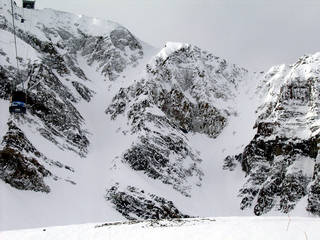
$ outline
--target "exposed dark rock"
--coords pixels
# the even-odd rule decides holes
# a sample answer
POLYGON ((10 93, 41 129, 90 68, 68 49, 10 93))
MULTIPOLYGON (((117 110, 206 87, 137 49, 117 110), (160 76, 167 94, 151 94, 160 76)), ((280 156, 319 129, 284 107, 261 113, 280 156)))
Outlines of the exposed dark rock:
POLYGON ((314 171, 313 181, 311 183, 310 191, 308 197, 308 204, 306 210, 310 212, 315 215, 320 216, 320 164, 319 162, 315 164, 314 171))
POLYGON ((34 65, 32 69, 32 77, 28 83, 29 90, 27 93, 28 108, 31 113, 32 114, 40 119, 46 127, 44 137, 53 142, 58 143, 54 139, 57 137, 61 137, 65 139, 68 144, 67 148, 74 151, 78 152, 81 156, 85 156, 89 142, 86 136, 86 132, 82 128, 83 118, 71 102, 76 102, 76 98, 71 94, 69 89, 44 65, 34 65))
POLYGON ((242 197, 241 206, 242 209, 254 205, 254 214, 259 215, 269 212, 274 207, 283 212, 286 213, 293 209, 298 200, 307 195, 307 186, 311 179, 308 175, 304 174, 302 170, 295 166, 296 162, 301 161, 309 161, 310 164, 315 161, 317 154, 317 139, 313 138, 304 141, 281 138, 277 138, 273 140, 266 141, 256 136, 246 148, 243 153, 235 158, 241 162, 242 168, 247 174, 247 182, 240 191, 240 196, 242 197))
POLYGON ((12 83, 16 81, 15 72, 14 70, 13 72, 8 69, 7 69, 0 65, 0 98, 5 100, 9 100, 11 92, 12 87, 12 83))
POLYGON ((319 165, 316 161, 319 149, 319 130, 318 123, 320 110, 319 105, 319 65, 319 57, 307 56, 300 59, 294 66, 282 66, 274 67, 266 73, 260 87, 260 93, 268 99, 257 109, 258 117, 255 125, 257 132, 252 141, 247 145, 242 153, 236 157, 227 157, 225 161, 232 165, 232 160, 238 160, 246 173, 247 181, 240 191, 239 195, 242 199, 241 204, 242 209, 252 207, 256 215, 262 215, 274 209, 286 213, 290 212, 302 198, 308 197, 307 211, 320 216, 318 179, 319 165))
POLYGON ((82 69, 78 66, 77 66, 75 57, 74 57, 70 54, 65 54, 64 57, 65 60, 67 65, 73 72, 77 77, 83 80, 88 80, 82 69))
POLYGON ((123 28, 119 28, 114 30, 110 32, 110 38, 112 42, 115 47, 121 49, 119 50, 125 51, 125 47, 127 47, 127 46, 132 50, 142 50, 142 47, 139 41, 136 40, 136 39, 127 29, 123 28))
POLYGON ((112 105, 107 109, 107 113, 111 114, 113 119, 118 115, 123 113, 127 107, 131 107, 131 116, 133 111, 139 112, 146 107, 154 105, 158 107, 169 119, 173 121, 185 132, 197 132, 206 134, 214 138, 218 136, 227 123, 227 118, 230 113, 226 110, 222 111, 213 104, 217 101, 228 101, 232 96, 237 85, 236 79, 240 80, 246 72, 242 69, 233 66, 229 66, 225 61, 215 59, 212 55, 202 53, 200 49, 196 47, 192 47, 188 45, 173 53, 165 59, 160 58, 156 58, 154 65, 147 65, 148 80, 143 79, 134 85, 126 89, 121 89, 118 94, 114 97, 112 105), (143 96, 146 96, 144 101, 139 103, 141 105, 134 105, 128 106, 128 102, 133 101, 143 96), (219 74, 212 70, 219 69, 219 74), (145 106, 141 106, 142 102, 145 106))
POLYGON ((174 205, 173 202, 169 201, 164 198, 146 192, 138 188, 132 186, 128 186, 125 190, 121 191, 118 185, 115 185, 107 191, 106 200, 111 202, 114 206, 116 210, 120 212, 123 216, 130 220, 165 219, 188 218, 189 216, 181 213, 174 205))
POLYGON ((0 55, 4 56, 8 55, 2 50, 4 49, 0 48, 0 55))
POLYGON ((38 157, 41 155, 28 139, 27 139, 25 135, 16 125, 13 121, 9 121, 8 124, 8 130, 6 134, 3 138, 1 144, 3 147, 13 149, 20 153, 31 153, 38 157))
MULTIPOLYGON (((4 147, 0 151, 0 178, 7 183, 16 188, 23 190, 32 190, 36 191, 49 192, 50 188, 44 182, 44 178, 52 175, 49 171, 36 160, 36 158, 44 158, 44 157, 32 144, 25 136, 21 130, 11 121, 8 124, 8 132, 3 138, 1 145, 4 147), (35 157, 27 157, 24 155, 33 156, 35 157)), ((49 162, 51 161, 45 158, 46 161, 49 162)))
POLYGON ((83 84, 78 82, 72 81, 72 84, 75 88, 82 98, 88 102, 90 102, 92 97, 93 97, 94 92, 92 91, 84 85, 83 84))
POLYGON ((190 131, 195 132, 204 133, 211 137, 217 137, 225 126, 227 121, 225 117, 213 106, 208 103, 204 102, 200 102, 196 104, 189 101, 181 91, 174 89, 168 92, 164 89, 160 91, 159 96, 155 96, 155 102, 162 111, 170 118, 175 120, 179 125, 183 129, 188 132, 190 131))
POLYGON ((134 143, 122 156, 122 161, 129 164, 134 170, 142 171, 152 178, 161 180, 164 183, 172 185, 172 187, 186 196, 190 196, 190 191, 193 184, 200 186, 203 174, 199 166, 201 161, 197 153, 189 146, 186 138, 178 125, 163 114, 158 114, 151 110, 153 103, 148 97, 145 90, 137 84, 136 91, 130 92, 131 88, 127 89, 121 89, 118 95, 115 96, 113 104, 107 109, 107 113, 110 114, 112 119, 116 119, 119 114, 124 113, 127 109, 127 115, 131 128, 131 132, 139 134, 139 141, 134 143), (135 101, 130 101, 130 97, 135 97, 135 101), (130 107, 126 108, 129 103, 130 107))
POLYGON ((30 190, 46 192, 50 192, 50 187, 45 184, 44 179, 46 177, 51 177, 56 180, 60 178, 54 175, 49 171, 43 165, 63 168, 71 172, 75 172, 72 168, 63 164, 60 162, 49 159, 36 149, 32 143, 28 140, 22 130, 18 128, 15 122, 18 119, 13 119, 8 122, 8 130, 1 142, 0 159, 0 175, 1 179, 8 183, 13 187, 23 190, 30 190))
POLYGON ((96 37, 88 36, 85 38, 85 42, 82 50, 81 48, 82 55, 86 57, 89 65, 94 64, 92 63, 97 62, 99 70, 112 81, 116 80, 124 70, 126 68, 129 66, 133 66, 137 65, 138 60, 143 57, 143 53, 141 45, 133 36, 129 31, 123 28, 119 28, 112 31, 109 36, 94 36, 96 37), (126 47, 129 47, 130 51, 129 56, 126 52, 126 47))
POLYGON ((45 192, 49 193, 50 187, 44 183, 44 177, 50 176, 52 174, 42 166, 36 159, 27 157, 24 156, 15 150, 10 148, 6 148, 0 151, 0 178, 5 182, 18 189, 23 190, 29 190, 45 192))
POLYGON ((192 186, 188 181, 193 178, 195 179, 197 185, 200 186, 203 174, 199 167, 201 161, 188 145, 184 139, 174 134, 165 135, 158 132, 153 132, 152 134, 145 136, 141 136, 140 143, 135 144, 123 154, 123 161, 127 163, 135 170, 142 171, 152 178, 161 180, 164 184, 171 184, 173 188, 180 192, 184 195, 190 197, 190 190, 192 186))
POLYGON ((220 101, 228 101, 233 95, 238 83, 247 72, 233 65, 228 65, 226 61, 203 52, 197 47, 187 45, 172 53, 166 58, 156 57, 153 63, 147 65, 147 78, 141 80, 127 88, 121 88, 106 111, 114 120, 121 114, 126 114, 131 132, 139 135, 139 142, 134 143, 122 156, 122 161, 128 163, 133 169, 144 172, 150 177, 171 185, 185 196, 190 196, 190 191, 193 185, 200 186, 203 174, 200 168, 201 160, 198 153, 189 146, 186 134, 190 132, 203 133, 213 138, 217 137, 226 125, 229 113, 227 109, 221 110, 214 104, 220 101))
POLYGON ((239 161, 240 162, 241 162, 240 157, 241 159, 241 155, 236 155, 238 156, 227 156, 224 160, 223 169, 225 170, 234 171, 237 166, 239 161))

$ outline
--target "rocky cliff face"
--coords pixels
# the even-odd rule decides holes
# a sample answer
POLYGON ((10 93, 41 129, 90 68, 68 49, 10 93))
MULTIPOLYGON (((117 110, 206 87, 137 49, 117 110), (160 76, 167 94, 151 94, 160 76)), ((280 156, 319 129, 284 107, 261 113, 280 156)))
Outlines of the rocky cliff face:
MULTIPOLYGON (((241 208, 253 207, 255 215, 260 215, 268 212, 273 209, 286 213, 290 212, 302 198, 308 198, 307 211, 320 216, 317 185, 318 181, 318 162, 319 124, 319 92, 320 54, 302 57, 295 65, 272 67, 262 78, 262 83, 258 90, 263 102, 257 110, 258 116, 255 126, 257 132, 253 139, 245 148, 243 152, 232 159, 241 163, 242 168, 247 174, 247 181, 240 191, 241 203, 241 208)), ((226 160, 231 167, 232 158, 228 157, 226 160)))
POLYGON ((135 170, 142 171, 152 178, 161 180, 164 184, 169 184, 186 196, 190 196, 190 191, 193 186, 200 187, 203 176, 201 168, 201 159, 198 153, 189 146, 187 133, 202 133, 214 138, 218 136, 227 124, 229 115, 234 114, 230 103, 236 92, 237 86, 247 73, 245 70, 229 64, 224 60, 203 51, 197 47, 185 44, 167 43, 166 47, 146 67, 146 76, 128 88, 120 89, 119 93, 113 98, 113 102, 106 111, 114 120, 120 115, 126 115, 131 134, 137 134, 139 139, 134 145, 123 154, 121 161, 127 163, 135 170))
POLYGON ((44 168, 37 160, 39 157, 43 160, 47 160, 41 153, 37 151, 30 141, 26 138, 23 132, 11 121, 8 124, 8 132, 3 138, 1 145, 2 149, 0 152, 0 178, 7 183, 8 183, 13 187, 23 190, 30 190, 46 192, 50 192, 50 187, 44 183, 43 178, 47 177, 52 175, 51 172, 44 168))

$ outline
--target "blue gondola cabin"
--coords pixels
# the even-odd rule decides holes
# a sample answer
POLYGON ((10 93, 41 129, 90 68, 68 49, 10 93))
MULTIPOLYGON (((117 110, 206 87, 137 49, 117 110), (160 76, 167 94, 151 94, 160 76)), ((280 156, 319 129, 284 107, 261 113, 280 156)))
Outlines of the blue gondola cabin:
POLYGON ((9 112, 12 113, 26 113, 26 96, 25 92, 21 91, 14 91, 11 97, 11 104, 9 108, 9 112))
POLYGON ((23 8, 32 9, 36 8, 35 7, 35 1, 29 0, 23 0, 23 8))

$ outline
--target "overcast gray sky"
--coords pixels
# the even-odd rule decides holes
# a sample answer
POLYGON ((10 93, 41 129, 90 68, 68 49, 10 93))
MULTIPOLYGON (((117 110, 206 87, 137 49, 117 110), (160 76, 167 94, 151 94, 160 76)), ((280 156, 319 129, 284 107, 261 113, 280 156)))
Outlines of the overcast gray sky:
POLYGON ((122 24, 140 39, 157 47, 164 46, 166 41, 175 41, 191 43, 209 51, 218 56, 223 57, 234 63, 238 64, 251 70, 265 70, 276 64, 295 62, 299 56, 320 51, 320 0, 53 0, 37 0, 37 8, 52 8, 80 14, 112 20, 122 24))

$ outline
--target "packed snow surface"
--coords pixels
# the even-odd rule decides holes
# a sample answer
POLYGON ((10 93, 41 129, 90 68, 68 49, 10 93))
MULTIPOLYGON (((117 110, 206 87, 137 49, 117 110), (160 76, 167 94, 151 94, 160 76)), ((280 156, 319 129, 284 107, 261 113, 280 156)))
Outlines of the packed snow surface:
POLYGON ((120 222, 101 224, 91 224, 56 227, 15 231, 0 232, 0 240, 53 240, 84 240, 93 239, 97 240, 108 239, 129 239, 133 240, 154 239, 186 239, 190 240, 197 239, 215 239, 220 240, 224 239, 237 240, 273 240, 277 239, 286 240, 315 240, 320 238, 320 233, 319 228, 320 220, 307 218, 262 218, 252 217, 248 218, 242 217, 234 217, 230 218, 185 219, 175 220, 132 222, 120 222))

